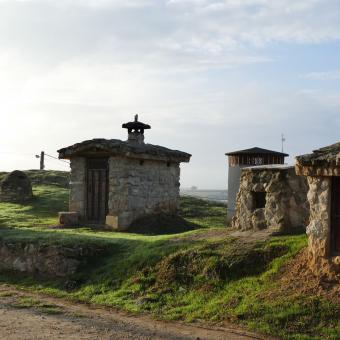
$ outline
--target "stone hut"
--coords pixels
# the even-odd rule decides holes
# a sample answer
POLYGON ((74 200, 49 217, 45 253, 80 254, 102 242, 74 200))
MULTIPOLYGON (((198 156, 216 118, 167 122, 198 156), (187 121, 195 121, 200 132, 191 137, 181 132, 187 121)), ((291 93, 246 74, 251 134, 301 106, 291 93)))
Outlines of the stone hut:
POLYGON ((144 130, 152 128, 150 126, 138 121, 137 115, 134 122, 125 123, 122 127, 128 129, 128 141, 113 139, 94 139, 85 141, 59 150, 59 159, 69 159, 71 163, 70 198, 69 207, 71 212, 77 212, 83 222, 95 224, 105 224, 114 229, 121 230, 127 229, 133 221, 141 217, 156 214, 176 214, 179 206, 180 168, 180 162, 189 162, 191 155, 187 153, 159 146, 144 143, 144 130))
POLYGON ((340 280, 340 141, 338 143, 316 150, 311 154, 304 155, 296 157, 296 170, 297 174, 307 177, 309 188, 308 197, 311 213, 310 222, 307 228, 307 233, 309 241, 308 252, 309 264, 314 273, 322 277, 333 278, 340 280))
POLYGON ((240 186, 240 182, 241 172, 243 168, 253 166, 257 166, 273 164, 284 164, 285 157, 290 156, 287 154, 257 147, 253 147, 248 149, 230 152, 225 154, 228 158, 229 167, 228 170, 228 203, 227 220, 230 222, 235 214, 236 208, 236 202, 237 196, 240 186))
POLYGON ((32 188, 30 180, 27 175, 23 171, 15 170, 7 175, 0 183, 0 202, 6 202, 23 203, 28 201, 33 198, 32 188))
POLYGON ((308 224, 309 212, 309 205, 307 199, 308 184, 305 179, 296 175, 294 166, 278 165, 266 165, 244 168, 242 170, 240 184, 236 205, 236 213, 232 221, 232 226, 243 231, 246 230, 259 230, 266 229, 272 232, 287 232, 302 228, 308 224))

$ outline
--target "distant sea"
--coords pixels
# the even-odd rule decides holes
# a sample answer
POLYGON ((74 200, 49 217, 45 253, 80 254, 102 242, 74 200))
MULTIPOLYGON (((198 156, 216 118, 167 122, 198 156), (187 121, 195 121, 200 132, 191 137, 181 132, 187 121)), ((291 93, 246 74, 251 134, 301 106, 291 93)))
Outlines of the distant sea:
POLYGON ((182 188, 180 194, 183 196, 192 196, 203 199, 213 201, 224 203, 227 203, 227 190, 213 190, 189 189, 182 188))

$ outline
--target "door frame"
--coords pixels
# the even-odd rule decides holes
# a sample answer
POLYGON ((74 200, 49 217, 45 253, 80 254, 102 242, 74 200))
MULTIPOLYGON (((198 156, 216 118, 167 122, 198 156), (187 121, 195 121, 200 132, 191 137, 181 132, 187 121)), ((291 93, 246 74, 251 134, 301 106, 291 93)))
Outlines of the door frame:
POLYGON ((89 157, 87 158, 86 159, 85 180, 85 219, 88 223, 100 225, 105 223, 105 221, 99 221, 89 220, 88 215, 88 184, 89 186, 88 179, 88 171, 91 170, 105 170, 106 172, 106 177, 105 198, 105 216, 107 215, 108 211, 108 207, 109 185, 109 161, 108 157, 89 157), (105 166, 101 167, 99 165, 97 168, 89 165, 94 161, 101 162, 105 163, 105 166))

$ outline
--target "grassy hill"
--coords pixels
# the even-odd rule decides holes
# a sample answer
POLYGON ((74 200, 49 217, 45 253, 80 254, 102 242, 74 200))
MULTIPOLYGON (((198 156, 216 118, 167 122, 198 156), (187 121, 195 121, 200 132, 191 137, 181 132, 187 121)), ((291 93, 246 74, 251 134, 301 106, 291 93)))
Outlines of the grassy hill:
MULTIPOLYGON (((68 188, 69 186, 69 172, 62 171, 48 170, 28 170, 24 171, 29 178, 30 178, 32 185, 51 185, 60 187, 64 188, 68 188)), ((7 174, 7 172, 0 172, 0 182, 7 174)))
POLYGON ((64 177, 66 184, 67 174, 53 172, 50 179, 47 173, 35 173, 34 192, 36 198, 28 205, 0 203, 0 241, 14 242, 34 242, 46 245, 60 243, 69 245, 87 243, 94 247, 106 247, 105 256, 96 259, 67 280, 39 278, 15 273, 0 273, 0 282, 12 283, 20 287, 76 300, 116 307, 137 313, 149 313, 158 318, 220 323, 227 321, 235 322, 255 331, 291 339, 339 339, 340 329, 340 304, 329 285, 327 293, 317 286, 317 292, 313 287, 318 283, 304 270, 302 252, 307 242, 305 235, 279 236, 268 239, 261 239, 233 236, 225 226, 226 214, 225 206, 189 197, 181 198, 181 216, 196 226, 195 230, 173 234, 148 235, 128 233, 97 231, 86 227, 75 229, 51 229, 47 227, 57 223, 57 212, 67 209, 68 193, 67 185, 61 185, 62 181, 56 182, 55 178, 64 177))

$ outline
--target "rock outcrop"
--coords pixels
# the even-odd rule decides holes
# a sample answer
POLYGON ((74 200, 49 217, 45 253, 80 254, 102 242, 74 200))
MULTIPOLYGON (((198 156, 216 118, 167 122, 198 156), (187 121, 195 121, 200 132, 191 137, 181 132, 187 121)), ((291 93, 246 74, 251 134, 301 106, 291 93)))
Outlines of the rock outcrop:
POLYGON ((31 242, 18 242, 0 241, 0 271, 14 271, 32 274, 49 277, 65 277, 73 274, 92 257, 101 254, 105 250, 92 247, 71 246, 43 244, 39 244, 31 242))
POLYGON ((10 173, 1 181, 0 186, 0 202, 12 202, 17 203, 15 202, 21 203, 29 201, 33 198, 32 187, 31 183, 28 177, 24 172, 16 170, 10 173))

